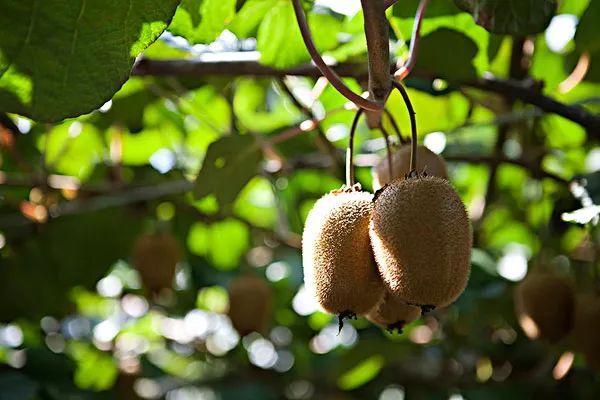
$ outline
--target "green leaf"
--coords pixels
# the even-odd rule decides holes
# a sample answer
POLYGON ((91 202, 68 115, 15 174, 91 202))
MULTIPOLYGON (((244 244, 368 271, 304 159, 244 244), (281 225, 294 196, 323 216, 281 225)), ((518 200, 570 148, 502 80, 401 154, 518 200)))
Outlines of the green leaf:
MULTIPOLYGON (((279 68, 285 68, 309 61, 310 57, 302 39, 291 3, 286 1, 276 3, 266 14, 258 30, 257 39, 257 48, 261 54, 260 62, 269 65, 279 68)), ((321 52, 332 49, 338 44, 337 35, 342 23, 329 14, 309 14, 307 18, 317 49, 321 52)))
POLYGON ((433 75, 452 80, 464 80, 476 77, 477 71, 473 65, 473 61, 478 52, 478 48, 475 42, 465 35, 457 31, 446 28, 440 28, 422 38, 420 50, 416 68, 427 72, 433 75))
POLYGON ((596 52, 600 53, 600 44, 598 38, 598 23, 600 20, 600 2, 596 1, 591 1, 589 5, 581 17, 577 26, 577 30, 574 38, 577 49, 581 51, 586 50, 592 53, 596 52))
POLYGON ((352 390, 365 384, 376 377, 384 366, 384 357, 380 355, 374 355, 363 361, 339 377, 337 382, 339 387, 343 390, 352 390))
POLYGON ((196 187, 194 193, 198 200, 210 194, 214 194, 222 207, 231 204, 241 190, 257 172, 258 167, 262 157, 260 150, 253 137, 244 135, 223 137, 210 145, 201 169, 196 180, 196 187))
POLYGON ((241 38, 247 38, 253 35, 268 11, 273 7, 277 0, 250 0, 245 2, 243 6, 229 25, 228 29, 241 38))
POLYGON ((187 243, 191 253, 205 257, 216 268, 224 270, 230 270, 237 267, 241 258, 247 250, 250 239, 248 229, 246 225, 238 220, 228 219, 223 221, 217 222, 209 225, 201 223, 197 223, 193 225, 189 232, 187 243))
POLYGON ((94 348, 89 344, 80 342, 71 342, 68 349, 68 353, 76 360, 77 364, 74 377, 74 381, 77 386, 83 389, 89 389, 99 391, 108 389, 112 387, 117 377, 118 371, 111 355, 102 352, 94 348))
POLYGON ((556 12, 557 4, 556 0, 453 0, 459 8, 472 14, 476 22, 490 32, 520 36, 542 32, 548 25, 551 19, 556 12))
POLYGON ((166 27, 174 13, 179 0, 132 0, 128 2, 116 0, 97 1, 79 0, 68 1, 54 0, 9 0, 3 2, 0 18, 0 107, 6 111, 18 113, 40 121, 56 121, 90 112, 109 100, 127 79, 136 56, 157 38, 166 27))
POLYGON ((192 43, 209 43, 215 40, 223 31, 227 25, 234 17, 236 0, 183 0, 174 17, 169 29, 174 34, 183 36, 192 43))

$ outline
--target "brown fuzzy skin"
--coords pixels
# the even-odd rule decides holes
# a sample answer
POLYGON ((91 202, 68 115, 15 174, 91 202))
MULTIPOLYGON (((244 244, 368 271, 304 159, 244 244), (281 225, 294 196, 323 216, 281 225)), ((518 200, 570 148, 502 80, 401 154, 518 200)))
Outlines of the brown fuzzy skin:
POLYGON ((234 280, 230 285, 228 290, 229 296, 229 306, 228 315, 232 322, 233 327, 237 330, 240 335, 244 336, 252 332, 256 332, 265 333, 269 326, 272 308, 272 295, 270 287, 267 282, 259 277, 251 275, 245 275, 234 280))
POLYGON ((137 238, 133 248, 132 261, 134 266, 138 271, 144 287, 150 292, 155 294, 159 293, 162 289, 171 288, 177 264, 180 259, 180 255, 179 244, 173 236, 165 233, 155 233, 153 234, 142 234, 137 238))
POLYGON ((574 326, 572 335, 574 348, 584 354, 588 364, 594 368, 600 371, 600 296, 585 295, 577 298, 574 326))
POLYGON ((366 316, 368 320, 383 327, 387 328, 403 326, 417 320, 421 315, 421 309, 415 306, 409 305, 397 299, 387 291, 382 297, 376 305, 366 316))
POLYGON ((302 243, 304 278, 307 289, 313 294, 324 311, 335 314, 350 313, 357 315, 365 314, 376 304, 383 292, 383 285, 376 268, 369 242, 368 227, 373 207, 372 193, 357 191, 343 191, 339 190, 326 195, 317 201, 307 218, 303 234, 302 243))
POLYGON ((463 291, 467 284, 470 270, 470 259, 472 240, 470 225, 464 205, 456 192, 445 179, 429 176, 408 179, 394 182, 378 193, 375 203, 370 229, 371 242, 380 273, 389 291, 400 299, 410 304, 419 305, 445 306, 453 302, 463 291))
POLYGON ((573 326, 575 305, 575 298, 572 286, 567 279, 551 272, 541 271, 531 273, 515 287, 514 294, 515 310, 518 318, 526 335, 532 339, 541 338, 555 342, 566 336, 573 326))
MULTIPOLYGON (((406 144, 401 146, 392 153, 392 160, 393 174, 391 180, 389 176, 388 160, 387 157, 383 157, 373 170, 373 190, 378 190, 386 184, 397 179, 405 179, 405 177, 410 171, 411 144, 406 144)), ((432 176, 436 176, 445 179, 449 178, 445 160, 440 156, 433 152, 423 145, 417 146, 417 169, 420 173, 425 170, 427 175, 432 176)))

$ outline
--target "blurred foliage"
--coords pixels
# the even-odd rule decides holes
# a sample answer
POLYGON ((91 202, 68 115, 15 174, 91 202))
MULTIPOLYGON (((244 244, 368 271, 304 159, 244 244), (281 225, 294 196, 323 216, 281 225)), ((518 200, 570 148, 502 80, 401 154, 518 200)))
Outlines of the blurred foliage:
MULTIPOLYGON (((9 1, 0 7, 0 400, 55 399, 382 399, 517 399, 599 398, 600 376, 577 354, 562 376, 556 375, 558 361, 573 348, 569 338, 557 344, 529 340, 522 331, 513 310, 513 288, 531 265, 543 264, 572 278, 581 294, 598 290, 598 232, 594 226, 566 223, 561 215, 600 201, 600 149, 583 127, 556 115, 549 115, 519 101, 511 105, 497 95, 460 86, 460 82, 490 74, 508 79, 514 37, 530 35, 529 77, 544 82, 543 93, 567 104, 578 104, 594 114, 599 112, 598 0, 549 1, 432 0, 423 25, 418 71, 437 78, 410 77, 406 83, 417 113, 419 140, 448 158, 450 178, 469 210, 475 238, 469 287, 454 305, 434 312, 406 327, 402 335, 390 334, 362 319, 346 323, 339 335, 335 317, 321 313, 303 288, 300 237, 307 213, 320 196, 343 185, 342 159, 354 111, 344 109, 345 98, 313 79, 297 77, 128 77, 136 56, 166 60, 260 54, 259 62, 274 68, 290 67, 309 61, 289 0, 193 0, 109 2, 9 1), (130 256, 135 238, 147 232, 166 232, 177 240, 183 252, 171 286, 156 295, 147 294, 130 256), (227 315, 229 283, 246 272, 267 280, 273 296, 270 330, 239 337, 227 315), (566 85, 584 53, 588 59, 587 73, 566 85), (576 177, 589 196, 585 202, 567 182, 576 177), (496 149, 506 161, 496 166, 488 161, 496 149), (505 127, 506 139, 496 144, 499 131, 505 127), (305 120, 320 118, 319 129, 305 120)), ((362 13, 345 12, 345 2, 303 2, 319 51, 342 62, 367 63, 362 13)), ((356 138, 356 176, 365 189, 371 189, 371 166, 384 152, 380 132, 360 123, 356 138)), ((399 1, 389 12, 393 56, 405 59, 418 0, 399 1)), ((406 137, 410 121, 398 93, 390 95, 388 108, 406 137)), ((347 77, 346 83, 357 93, 364 83, 347 77)))

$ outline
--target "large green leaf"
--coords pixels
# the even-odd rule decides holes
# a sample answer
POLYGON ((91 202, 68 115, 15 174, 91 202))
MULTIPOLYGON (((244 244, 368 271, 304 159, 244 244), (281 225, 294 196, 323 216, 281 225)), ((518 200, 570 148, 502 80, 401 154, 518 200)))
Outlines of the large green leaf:
POLYGON ((89 112, 97 108, 110 99, 127 79, 136 56, 159 36, 169 23, 180 0, 132 0, 128 2, 116 0, 74 0, 70 1, 54 0, 3 0, 0 16, 0 109, 25 115, 41 121, 55 121, 89 112))
POLYGON ((183 36, 193 43, 209 43, 213 41, 218 37, 235 15, 236 0, 183 0, 174 17, 171 25, 169 26, 169 30, 175 34, 183 36))
POLYGON ((241 190, 257 172, 261 157, 261 152, 253 137, 244 135, 223 137, 210 145, 201 169, 196 181, 195 196, 200 199, 213 193, 221 206, 227 206, 233 202, 241 190))
MULTIPOLYGON (((278 68, 285 68, 311 60, 299 31, 291 2, 276 2, 265 15, 258 30, 257 39, 257 48, 261 54, 261 63, 274 66, 278 68)), ((329 14, 308 14, 308 21, 316 46, 321 52, 332 49, 338 43, 337 36, 342 23, 329 14)))
POLYGON ((421 48, 417 64, 417 68, 437 76, 452 80, 458 80, 472 78, 477 75, 477 71, 473 65, 473 61, 478 52, 478 48, 475 42, 465 35, 457 31, 446 28, 441 28, 421 38, 421 48))
POLYGON ((459 8, 472 14, 476 22, 489 31, 495 33, 509 34, 519 36, 541 32, 547 27, 552 17, 556 13, 557 3, 555 0, 453 0, 459 8))

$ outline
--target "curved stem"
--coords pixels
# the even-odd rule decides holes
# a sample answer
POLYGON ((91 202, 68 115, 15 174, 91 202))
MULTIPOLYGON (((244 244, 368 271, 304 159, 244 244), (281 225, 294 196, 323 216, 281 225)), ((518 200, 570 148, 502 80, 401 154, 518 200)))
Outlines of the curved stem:
POLYGON ((384 0, 384 6, 386 9, 394 5, 398 0, 384 0))
POLYGON ((399 81, 403 80, 412 70, 416 62, 420 39, 420 31, 422 22, 429 0, 421 0, 417 9, 414 22, 408 58, 405 64, 394 73, 394 78, 399 81))
POLYGON ((409 113, 410 120, 411 126, 411 153, 410 170, 411 172, 416 170, 417 160, 417 128, 415 115, 416 115, 413 107, 407 92, 405 88, 398 82, 394 81, 393 84, 395 88, 399 91, 404 101, 406 106, 409 113))
POLYGON ((361 108, 356 113, 353 120, 350 131, 349 136, 349 141, 347 150, 346 155, 346 187, 351 188, 355 183, 355 178, 353 164, 353 156, 354 138, 358 123, 363 111, 361 108))
POLYGON ((379 128, 381 131, 385 142, 388 165, 389 180, 390 179, 391 180, 393 175, 392 154, 390 146, 389 135, 386 129, 381 125, 379 128))
POLYGON ((382 105, 364 98, 350 90, 341 79, 325 62, 320 55, 313 41, 310 31, 300 0, 292 0, 292 2, 298 25, 305 45, 313 61, 319 70, 338 91, 341 94, 360 108, 371 111, 378 111, 382 109, 382 105))
POLYGON ((395 132, 398 137, 401 144, 405 144, 408 142, 402 135, 398 125, 395 119, 391 113, 388 109, 384 109, 384 113, 388 118, 395 132))

